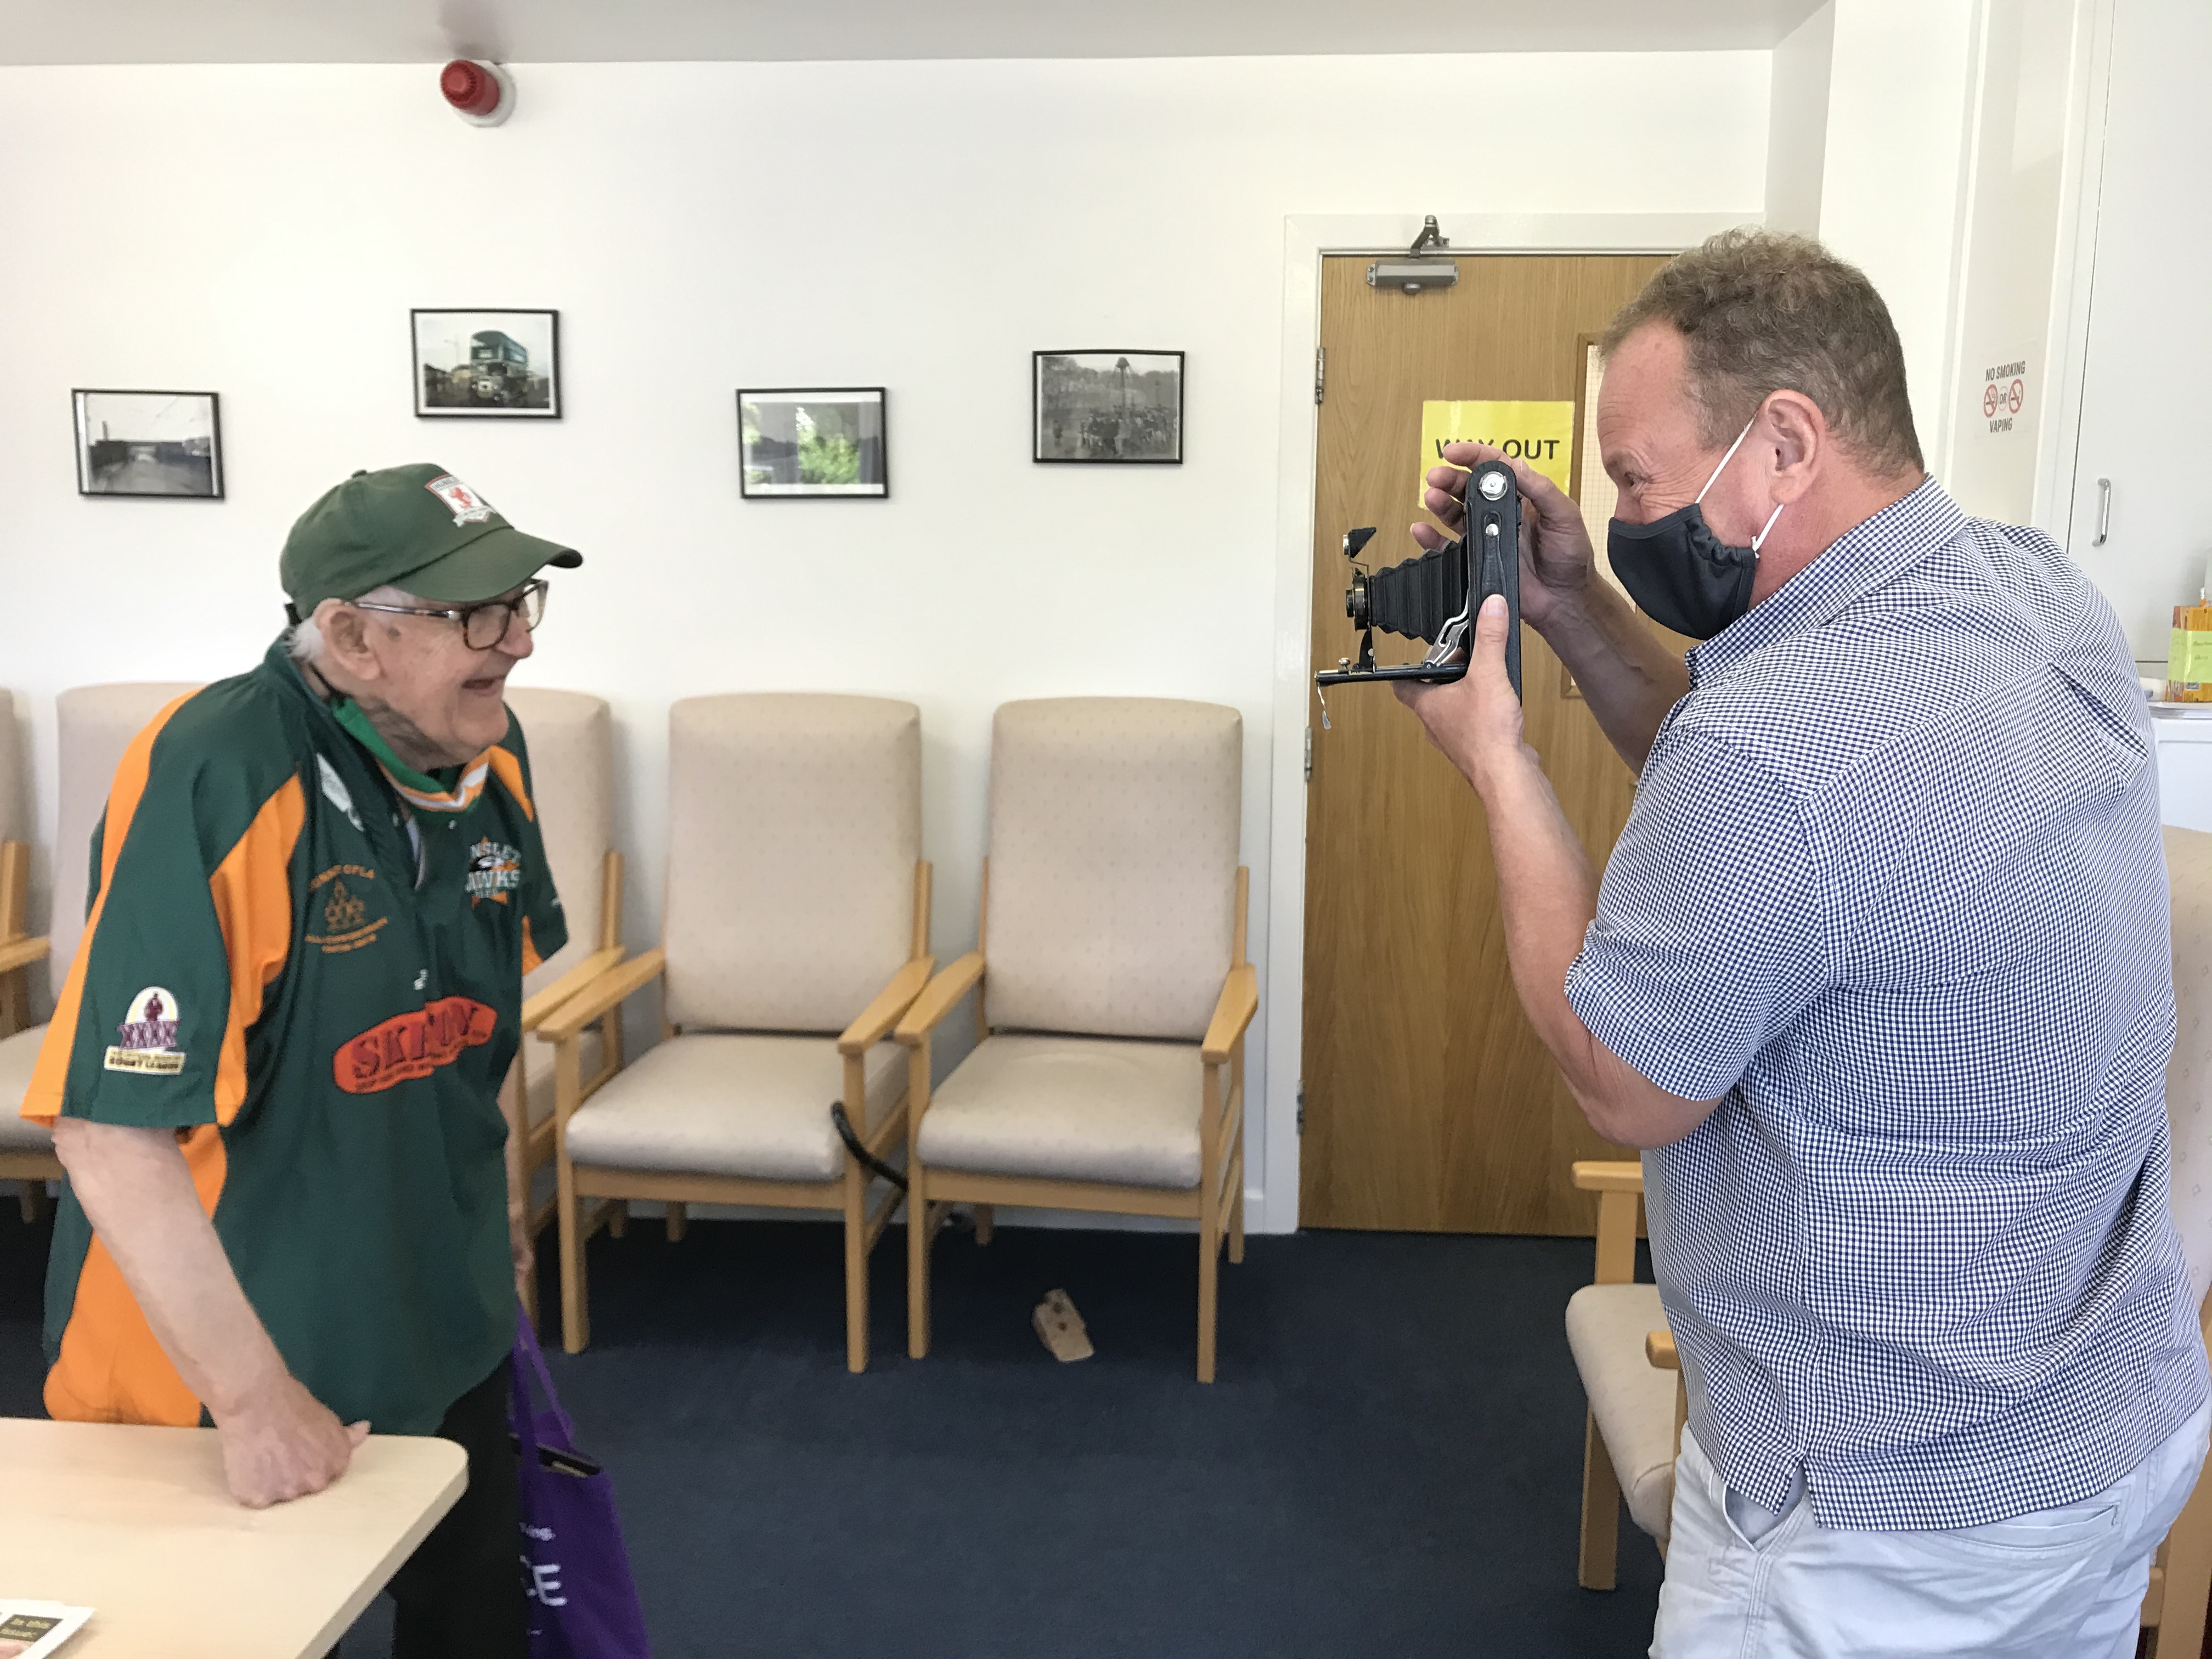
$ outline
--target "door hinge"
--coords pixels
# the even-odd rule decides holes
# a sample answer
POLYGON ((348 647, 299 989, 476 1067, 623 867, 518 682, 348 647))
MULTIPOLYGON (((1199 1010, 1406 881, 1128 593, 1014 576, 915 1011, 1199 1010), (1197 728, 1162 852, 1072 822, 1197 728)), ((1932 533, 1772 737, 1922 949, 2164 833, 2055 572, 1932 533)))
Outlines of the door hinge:
POLYGON ((1325 379, 1325 348, 1317 346, 1316 355, 1314 391, 1314 401, 1317 406, 1324 402, 1325 379))
POLYGON ((1305 1098, 1302 1081, 1297 1091, 1296 1121, 1296 1131, 1302 1135, 1304 1128, 1305 1113, 1305 1098))
POLYGON ((1313 765, 1313 754, 1314 749, 1312 727, 1309 726, 1304 729, 1304 774, 1305 781, 1310 784, 1313 765))

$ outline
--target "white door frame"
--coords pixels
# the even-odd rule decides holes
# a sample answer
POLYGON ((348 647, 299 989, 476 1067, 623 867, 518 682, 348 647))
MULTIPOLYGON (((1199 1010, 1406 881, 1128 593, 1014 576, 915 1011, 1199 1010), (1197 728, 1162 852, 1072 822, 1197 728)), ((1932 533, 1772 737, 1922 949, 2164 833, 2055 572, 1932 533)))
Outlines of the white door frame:
MULTIPOLYGON (((1331 254, 1402 253, 1422 228, 1417 216, 1322 216, 1287 217, 1285 235, 1269 860, 1267 902, 1265 1097, 1257 1163, 1261 1172, 1254 1227, 1272 1233, 1296 1230, 1300 1185, 1298 1097, 1301 1085, 1306 813, 1305 735, 1315 712, 1310 672, 1311 570, 1317 417, 1314 390, 1322 258, 1331 254)), ((1450 246, 1443 254, 1674 252, 1735 225, 1762 223, 1762 213, 1613 214, 1504 214, 1468 212, 1436 216, 1450 246)))

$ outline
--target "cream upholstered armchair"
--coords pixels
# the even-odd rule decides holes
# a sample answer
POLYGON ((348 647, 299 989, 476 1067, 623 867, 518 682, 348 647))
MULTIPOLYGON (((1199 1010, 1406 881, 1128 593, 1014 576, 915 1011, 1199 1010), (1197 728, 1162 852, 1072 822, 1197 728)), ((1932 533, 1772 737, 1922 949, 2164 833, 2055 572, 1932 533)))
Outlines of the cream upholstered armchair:
POLYGON ((748 693, 679 701, 671 711, 669 851, 661 946, 611 970, 555 1010, 538 1029, 556 1047, 556 1133, 565 1347, 579 1352, 589 1340, 584 1245, 612 1203, 646 1199, 667 1204, 671 1237, 680 1237, 686 1203, 714 1202, 842 1212, 844 1230, 848 1368, 864 1371, 868 1357, 867 1255, 902 1200, 894 1188, 870 1212, 871 1176, 839 1135, 836 1110, 872 1158, 886 1161, 904 1132, 906 1070, 888 1034, 928 979, 929 865, 921 861, 920 720, 914 705, 875 697, 748 693), (626 1066, 588 1102, 582 1099, 580 1032, 652 983, 662 984, 665 1040, 626 1066))
MULTIPOLYGON (((535 1031, 552 1012, 625 957, 622 942, 623 859, 612 847, 613 796, 611 716, 605 700, 579 692, 510 686, 506 699, 522 726, 531 760, 533 806, 568 929, 568 942, 525 977, 525 1034, 535 1031)), ((503 1105, 510 1121, 510 1178, 519 1193, 532 1194, 529 1231, 533 1237, 554 1218, 556 1194, 535 1198, 537 1177, 554 1163, 554 1077, 550 1050, 525 1041, 503 1105)), ((579 1035, 580 1098, 586 1098, 621 1068, 623 1052, 619 1012, 612 1010, 579 1035)))
MULTIPOLYGON (((29 1024, 28 969, 47 960, 58 988, 83 933, 90 878, 89 851, 92 834, 104 812, 116 769, 131 741, 170 702, 198 688, 191 684, 150 683, 97 685, 65 691, 57 699, 59 787, 58 835, 52 872, 51 921, 45 938, 27 937, 28 848, 21 842, 0 849, 0 1178, 20 1181, 22 1212, 33 1219, 44 1208, 44 1182, 63 1176, 46 1127, 21 1119, 17 1109, 29 1087, 46 1027, 29 1024)), ((23 770, 0 754, 0 792, 5 792, 9 771, 20 781, 23 770)), ((12 718, 0 721, 0 744, 12 744, 15 729, 12 718)))
POLYGON ((1577 1292, 1567 1305, 1566 1328, 1571 1352, 1589 1399, 1578 1577, 1584 1589, 1612 1589, 1616 1583, 1619 1513, 1625 1498, 1632 1521, 1667 1551, 1678 1450, 1686 1408, 1677 1358, 1656 1285, 1633 1282, 1643 1176, 1640 1163, 1577 1161, 1571 1168, 1575 1186, 1598 1194, 1599 1212, 1594 1281, 1577 1292))
MULTIPOLYGON (((2171 1198, 2204 1330, 2212 1334, 2212 834, 2170 827, 2163 830, 2171 890, 2177 1036, 2166 1078, 2166 1101, 2172 1147, 2171 1198)), ((2149 1650, 2161 1659, 2197 1659, 2204 1644, 2209 1601, 2212 1597, 2212 1478, 2203 1477, 2160 1551, 2143 1609, 2142 1624, 2154 1632, 2149 1650)))
POLYGON ((988 1240, 994 1206, 1006 1204, 1189 1218, 1199 1224, 1198 1378, 1214 1378, 1218 1261, 1225 1233, 1231 1261, 1243 1260, 1243 1037, 1257 1006, 1255 972, 1245 958, 1246 872, 1237 865, 1242 779, 1241 715, 1220 705, 1157 699, 1081 698, 1006 703, 994 720, 989 833, 979 948, 939 975, 896 1030, 908 1050, 908 1352, 921 1358, 929 1345, 929 1247, 936 1225, 952 1202, 975 1205, 978 1240, 988 1240), (976 1048, 932 1091, 932 1032, 972 988, 976 990, 976 1048))

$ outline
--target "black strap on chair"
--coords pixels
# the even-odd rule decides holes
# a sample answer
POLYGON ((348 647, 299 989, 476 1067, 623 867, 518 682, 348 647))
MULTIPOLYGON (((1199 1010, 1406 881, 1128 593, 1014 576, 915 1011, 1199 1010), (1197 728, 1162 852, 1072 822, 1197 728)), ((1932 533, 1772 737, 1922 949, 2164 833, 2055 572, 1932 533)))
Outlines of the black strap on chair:
POLYGON ((833 1126, 848 1150, 860 1164, 876 1176, 888 1182, 900 1190, 907 1191, 908 1183, 903 1173, 882 1161, 868 1151, 852 1125, 841 1099, 832 1102, 830 1109, 833 1126))

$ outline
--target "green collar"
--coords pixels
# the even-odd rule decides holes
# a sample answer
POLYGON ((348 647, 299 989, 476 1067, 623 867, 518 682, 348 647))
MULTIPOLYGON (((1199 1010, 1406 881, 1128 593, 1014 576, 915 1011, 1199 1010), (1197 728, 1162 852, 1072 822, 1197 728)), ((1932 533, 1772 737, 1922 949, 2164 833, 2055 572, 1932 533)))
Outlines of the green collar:
POLYGON ((336 720, 373 755, 394 781, 425 793, 445 794, 454 789, 463 769, 457 767, 442 769, 442 775, 425 775, 400 759, 353 699, 343 696, 328 706, 336 720))

